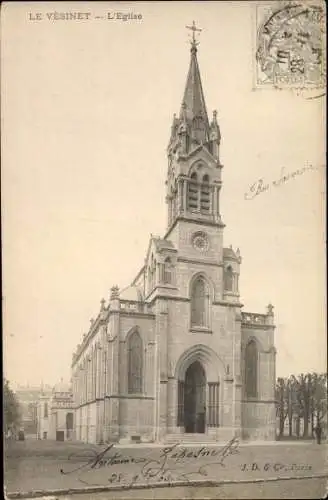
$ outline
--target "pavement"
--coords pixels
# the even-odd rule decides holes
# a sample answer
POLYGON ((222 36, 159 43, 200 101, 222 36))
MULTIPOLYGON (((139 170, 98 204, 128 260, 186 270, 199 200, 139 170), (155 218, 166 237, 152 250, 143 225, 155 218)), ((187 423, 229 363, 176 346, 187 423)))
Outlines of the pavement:
MULTIPOLYGON (((5 481, 8 498, 29 498, 28 495, 43 497, 47 492, 52 495, 60 495, 61 500, 74 491, 74 499, 83 492, 95 496, 103 495, 109 489, 112 495, 105 498, 124 498, 123 493, 129 498, 136 498, 136 491, 146 492, 150 488, 158 487, 164 495, 164 489, 171 488, 169 497, 172 498, 172 485, 187 492, 191 488, 217 488, 229 490, 231 484, 236 486, 242 496, 244 490, 254 492, 252 484, 257 484, 257 491, 264 489, 259 484, 279 481, 286 485, 288 481, 309 481, 314 478, 318 481, 325 481, 328 477, 327 458, 328 444, 318 445, 312 442, 301 442, 249 443, 239 443, 183 445, 176 446, 166 445, 152 446, 141 444, 115 446, 100 456, 107 447, 71 442, 32 441, 5 443, 5 481), (133 495, 127 493, 133 488, 133 495)), ((201 496, 198 498, 238 498, 235 496, 229 497, 201 496)), ((253 498, 270 498, 263 496, 253 496, 253 498)), ((271 490, 277 487, 267 486, 271 490)), ((215 490, 214 494, 221 494, 215 490)))
MULTIPOLYGON (((244 483, 234 484, 225 484, 218 486, 177 486, 173 488, 132 489, 128 492, 123 490, 119 491, 86 492, 80 493, 76 492, 62 495, 39 496, 39 499, 48 500, 107 500, 130 499, 155 499, 159 500, 164 499, 206 499, 210 500, 219 499, 250 499, 248 500, 261 499, 271 500, 280 499, 320 499, 326 498, 327 490, 327 480, 323 478, 315 478, 313 479, 294 479, 283 481, 277 481, 255 482, 245 485, 244 483)), ((35 500, 35 496, 25 497, 25 500, 35 500)))

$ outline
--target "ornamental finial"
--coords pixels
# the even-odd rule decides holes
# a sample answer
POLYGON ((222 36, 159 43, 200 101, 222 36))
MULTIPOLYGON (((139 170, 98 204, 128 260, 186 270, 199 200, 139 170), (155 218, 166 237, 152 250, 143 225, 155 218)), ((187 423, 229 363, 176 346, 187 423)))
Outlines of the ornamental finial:
POLYGON ((267 307, 267 315, 269 315, 273 316, 273 311, 274 307, 270 302, 269 305, 267 307))
POLYGON ((197 28, 195 24, 195 21, 193 21, 192 26, 186 26, 186 28, 192 31, 192 36, 190 41, 191 45, 191 50, 192 52, 196 52, 197 50, 197 46, 199 43, 196 39, 196 35, 195 37, 196 32, 200 32, 203 30, 198 28, 197 28))
POLYGON ((116 285, 114 285, 111 289, 111 297, 110 295, 111 300, 116 299, 120 298, 119 297, 119 287, 116 285))

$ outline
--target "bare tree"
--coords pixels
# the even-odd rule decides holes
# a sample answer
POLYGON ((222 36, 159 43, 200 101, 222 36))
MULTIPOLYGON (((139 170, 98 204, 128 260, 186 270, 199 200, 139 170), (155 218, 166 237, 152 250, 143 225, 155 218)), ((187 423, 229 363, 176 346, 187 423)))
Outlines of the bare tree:
POLYGON ((284 434, 284 427, 286 418, 288 414, 288 398, 287 394, 288 390, 287 385, 289 380, 285 378, 278 378, 276 386, 276 396, 277 412, 277 416, 279 419, 279 437, 282 437, 284 434))

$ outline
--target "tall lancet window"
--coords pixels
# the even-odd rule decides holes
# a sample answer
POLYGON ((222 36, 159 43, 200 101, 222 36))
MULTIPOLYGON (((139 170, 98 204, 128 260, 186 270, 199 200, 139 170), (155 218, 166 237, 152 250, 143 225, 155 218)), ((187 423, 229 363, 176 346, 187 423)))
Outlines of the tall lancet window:
POLYGON ((142 340, 138 332, 136 331, 129 336, 128 343, 128 393, 132 394, 142 393, 142 381, 143 359, 143 349, 142 340))
POLYGON ((203 177, 201 188, 201 196, 200 198, 201 212, 207 214, 210 212, 210 190, 209 181, 209 177, 206 173, 203 177))
POLYGON ((209 327, 209 288, 207 283, 203 277, 198 277, 194 282, 192 286, 191 295, 191 327, 209 327))
POLYGON ((189 181, 188 186, 188 210, 193 211, 197 211, 198 207, 198 191, 197 174, 193 173, 189 181))
POLYGON ((246 346, 245 355, 245 383, 246 397, 254 398, 257 397, 258 392, 257 383, 258 361, 258 352, 255 340, 251 340, 246 346))
POLYGON ((231 266, 227 266, 224 271, 224 287, 225 291, 233 291, 233 271, 231 266))
POLYGON ((167 257, 164 262, 164 284, 172 284, 173 278, 173 268, 171 260, 169 257, 167 257))

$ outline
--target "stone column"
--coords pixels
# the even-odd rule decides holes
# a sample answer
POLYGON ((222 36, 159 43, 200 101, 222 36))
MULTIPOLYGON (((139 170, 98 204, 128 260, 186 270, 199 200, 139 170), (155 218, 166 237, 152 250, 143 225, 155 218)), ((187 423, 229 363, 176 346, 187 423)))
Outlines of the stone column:
POLYGON ((213 211, 213 198, 214 188, 213 186, 209 186, 210 194, 209 200, 210 204, 209 205, 209 212, 211 216, 214 212, 213 211))
POLYGON ((167 390, 167 429, 168 433, 174 433, 177 427, 177 411, 178 403, 177 399, 178 395, 178 382, 174 377, 169 377, 168 381, 167 390))
POLYGON ((78 406, 80 406, 82 402, 82 388, 81 384, 82 380, 82 374, 81 367, 79 364, 78 371, 78 396, 77 400, 78 406))
POLYGON ((180 215, 183 210, 183 183, 182 179, 179 179, 178 184, 178 204, 177 215, 180 215))
POLYGON ((97 443, 101 443, 103 440, 103 433, 102 410, 102 406, 103 402, 100 401, 101 397, 101 345, 99 341, 96 344, 96 353, 95 351, 96 359, 96 380, 95 395, 97 402, 97 409, 96 432, 96 439, 97 443))
POLYGON ((109 438, 110 426, 110 422, 108 413, 107 394, 107 383, 108 361, 108 351, 106 345, 102 351, 102 363, 103 367, 102 378, 102 396, 104 403, 103 411, 104 413, 104 420, 103 424, 104 434, 104 442, 108 442, 109 438))
POLYGON ((155 279, 155 285, 161 282, 161 265, 158 261, 156 264, 155 279))
POLYGON ((166 198, 168 209, 168 226, 170 226, 172 221, 172 201, 171 196, 167 196, 166 198))
POLYGON ((109 331, 108 340, 112 346, 109 348, 111 377, 111 397, 109 400, 108 409, 108 414, 107 418, 110 425, 109 428, 109 433, 108 440, 115 441, 119 440, 120 420, 120 399, 119 401, 120 392, 119 369, 120 363, 119 352, 120 328, 120 307, 119 290, 116 286, 111 288, 110 307, 110 313, 108 329, 109 331))
POLYGON ((94 351, 94 378, 93 389, 94 399, 96 400, 97 395, 96 394, 97 373, 97 348, 95 344, 94 351))
POLYGON ((187 205, 188 187, 187 181, 185 178, 183 181, 183 210, 185 214, 187 211, 187 205))
POLYGON ((197 185, 196 183, 197 188, 198 200, 197 207, 197 211, 200 212, 201 208, 201 187, 199 182, 197 180, 197 185))
POLYGON ((233 411, 233 378, 229 375, 224 378, 224 385, 223 390, 224 394, 223 401, 223 425, 226 429, 227 434, 227 438, 232 435, 234 431, 233 428, 234 424, 233 419, 234 418, 233 411))
POLYGON ((241 313, 240 308, 236 307, 234 310, 234 314, 235 318, 233 329, 233 334, 232 365, 232 373, 234 381, 233 384, 233 415, 234 435, 237 437, 241 436, 241 425, 242 427, 241 418, 242 383, 241 372, 242 367, 241 364, 241 313))
POLYGON ((92 359, 90 354, 88 357, 88 378, 88 402, 92 401, 91 400, 92 386, 92 359))
POLYGON ((167 301, 163 300, 158 301, 156 315, 156 342, 158 350, 157 351, 157 360, 159 364, 157 372, 157 376, 159 380, 158 392, 157 397, 159 398, 157 410, 158 411, 157 418, 157 423, 158 427, 157 434, 157 439, 162 439, 167 432, 167 394, 168 372, 167 345, 168 315, 168 306, 167 301))
POLYGON ((218 197, 217 195, 218 191, 218 187, 216 186, 214 186, 213 191, 213 213, 216 218, 218 215, 218 197))
POLYGON ((87 403, 88 399, 88 362, 89 361, 85 360, 84 365, 84 402, 87 403))
POLYGON ((160 283, 164 283, 164 274, 165 264, 163 263, 158 263, 159 271, 159 281, 160 283))
POLYGON ((86 379, 85 361, 84 359, 82 367, 82 403, 83 405, 86 401, 86 394, 85 390, 86 384, 85 385, 86 379))
POLYGON ((91 402, 94 398, 94 393, 93 395, 94 389, 94 363, 93 352, 93 348, 91 348, 90 361, 90 400, 91 402))

